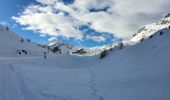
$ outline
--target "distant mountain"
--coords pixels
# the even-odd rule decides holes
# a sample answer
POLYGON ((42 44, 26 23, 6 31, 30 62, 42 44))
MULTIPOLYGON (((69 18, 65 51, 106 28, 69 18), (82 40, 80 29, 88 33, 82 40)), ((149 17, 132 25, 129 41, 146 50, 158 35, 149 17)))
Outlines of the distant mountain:
POLYGON ((74 46, 61 41, 53 40, 54 41, 50 41, 47 45, 53 52, 54 53, 65 54, 69 54, 70 50, 72 50, 74 46))
POLYGON ((89 56, 98 55, 96 53, 96 49, 94 48, 86 48, 72 45, 61 41, 53 40, 55 41, 50 41, 47 45, 54 53, 59 54, 66 54, 80 56, 89 56))
MULTIPOLYGON (((119 48, 119 43, 122 41, 118 41, 113 43, 109 45, 100 46, 98 47, 94 47, 88 48, 82 47, 71 45, 67 43, 55 40, 54 41, 50 41, 47 45, 47 48, 48 46, 50 50, 57 54, 68 54, 78 56, 93 56, 101 54, 101 52, 105 51, 105 50, 109 51, 110 50, 119 48)), ((124 43, 124 46, 128 44, 124 43)))

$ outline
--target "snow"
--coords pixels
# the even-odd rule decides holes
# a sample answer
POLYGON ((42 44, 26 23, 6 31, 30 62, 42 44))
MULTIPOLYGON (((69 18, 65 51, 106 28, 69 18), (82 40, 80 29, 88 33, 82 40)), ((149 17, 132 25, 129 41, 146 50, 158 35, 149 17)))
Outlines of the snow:
POLYGON ((168 15, 167 15, 159 21, 158 22, 143 26, 143 27, 139 29, 140 30, 136 33, 136 37, 135 35, 131 40, 131 42, 136 43, 140 42, 140 41, 143 37, 145 39, 149 37, 155 33, 156 32, 162 29, 167 28, 170 26, 170 16, 168 15))
POLYGON ((17 50, 26 50, 28 53, 27 57, 29 55, 35 56, 38 55, 42 55, 44 51, 48 51, 46 49, 42 48, 36 44, 28 42, 29 41, 24 40, 23 44, 21 41, 21 37, 18 36, 14 33, 9 30, 5 29, 7 28, 1 25, 0 26, 0 56, 10 56, 8 55, 12 56, 10 55, 15 56, 21 56, 17 54, 17 50))
POLYGON ((170 98, 170 72, 170 55, 170 45, 169 47, 170 39, 170 29, 163 29, 153 34, 155 34, 150 40, 149 38, 138 44, 127 46, 122 49, 118 50, 113 50, 108 56, 103 59, 99 59, 99 56, 85 57, 66 55, 47 55, 47 59, 43 59, 43 55, 35 56, 25 56, 17 57, 5 56, 0 56, 0 100, 169 100, 170 98), (159 35, 160 31, 163 31, 164 35, 159 35))

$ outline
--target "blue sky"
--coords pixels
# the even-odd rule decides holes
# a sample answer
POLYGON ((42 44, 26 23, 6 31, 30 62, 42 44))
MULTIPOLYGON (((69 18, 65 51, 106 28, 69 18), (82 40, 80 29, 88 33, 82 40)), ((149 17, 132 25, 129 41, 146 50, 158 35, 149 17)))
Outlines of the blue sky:
MULTIPOLYGON (((10 25, 10 29, 15 32, 19 35, 25 38, 30 38, 32 41, 40 43, 47 43, 49 38, 52 36, 48 35, 44 37, 40 36, 41 35, 37 32, 35 32, 28 30, 23 30, 21 29, 25 27, 23 26, 18 24, 13 20, 11 18, 12 16, 16 16, 19 14, 17 13, 23 12, 21 11, 25 9, 23 8, 31 4, 39 4, 34 0, 2 0, 4 1, 0 3, 0 22, 5 22, 9 27, 10 25)), ((58 36, 57 39, 60 40, 65 41, 71 44, 82 46, 89 47, 99 46, 109 44, 116 40, 116 39, 113 38, 113 35, 105 33, 100 33, 96 32, 93 30, 89 29, 87 34, 91 35, 92 32, 96 34, 95 35, 99 36, 101 34, 105 34, 107 36, 107 40, 103 42, 98 42, 91 40, 87 39, 77 40, 73 38, 65 38, 62 36, 58 36)), ((70 3, 73 1, 69 0, 64 0, 65 4, 70 3)))
POLYGON ((109 44, 119 39, 128 39, 142 26, 154 22, 158 20, 166 14, 170 12, 169 10, 170 2, 169 0, 151 0, 149 3, 148 0, 143 0, 139 2, 138 0, 121 1, 119 0, 60 0, 0 0, 0 22, 5 23, 10 26, 11 30, 15 32, 19 35, 25 38, 30 38, 32 41, 40 43, 47 43, 50 38, 56 37, 57 40, 65 41, 71 44, 82 46, 89 47, 99 46, 109 44))
POLYGON ((22 8, 30 4, 31 3, 37 3, 33 0, 3 0, 3 1, 1 0, 0 7, 0 21, 3 22, 9 26, 11 30, 15 32, 22 37, 27 38, 29 38, 34 41, 40 43, 46 43, 48 39, 49 38, 41 37, 40 38, 39 34, 36 34, 31 31, 22 30, 23 27, 20 25, 18 23, 16 27, 14 27, 12 26, 16 24, 14 20, 11 19, 12 16, 16 16, 19 12, 22 12, 20 11, 24 9, 22 8))

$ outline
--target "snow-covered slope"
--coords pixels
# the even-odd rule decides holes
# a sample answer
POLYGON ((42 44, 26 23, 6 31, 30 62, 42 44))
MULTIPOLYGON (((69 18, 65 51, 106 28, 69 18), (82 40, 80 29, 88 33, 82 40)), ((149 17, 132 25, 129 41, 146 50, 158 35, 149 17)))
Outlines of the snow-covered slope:
POLYGON ((15 55, 19 55, 19 52, 23 54, 26 50, 28 56, 29 55, 40 55, 40 54, 42 55, 44 50, 45 52, 46 50, 42 48, 36 44, 35 44, 23 39, 15 34, 16 33, 11 32, 8 28, 1 25, 0 26, 0 55, 3 56, 1 55, 5 56, 9 55, 9 56, 13 55, 17 56, 15 55), (23 50, 24 52, 21 51, 23 50))
POLYGON ((141 39, 145 39, 149 37, 159 30, 166 28, 169 28, 170 26, 170 14, 167 14, 166 16, 159 21, 158 22, 143 26, 140 30, 139 28, 139 31, 135 34, 134 35, 134 36, 131 40, 131 42, 138 43, 141 39))
POLYGON ((163 29, 156 32, 154 36, 143 41, 135 45, 128 46, 122 49, 113 51, 106 57, 100 60, 98 56, 90 57, 83 57, 73 56, 67 55, 47 56, 47 59, 43 59, 43 57, 23 57, 25 58, 6 57, 0 58, 0 100, 170 100, 170 77, 169 79, 170 73, 170 29, 163 29), (160 31, 164 32, 160 35, 160 31))

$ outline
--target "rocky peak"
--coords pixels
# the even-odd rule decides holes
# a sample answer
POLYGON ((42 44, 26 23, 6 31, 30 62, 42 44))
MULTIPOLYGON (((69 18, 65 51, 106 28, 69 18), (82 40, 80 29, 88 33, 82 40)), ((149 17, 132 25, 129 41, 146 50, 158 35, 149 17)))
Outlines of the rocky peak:
POLYGON ((169 13, 163 18, 169 18, 170 17, 170 13, 169 13))

